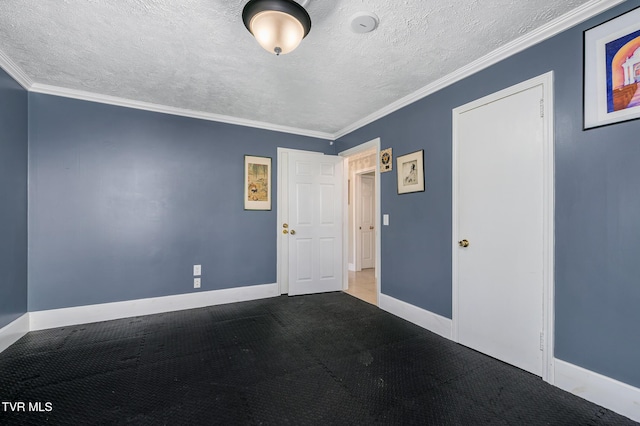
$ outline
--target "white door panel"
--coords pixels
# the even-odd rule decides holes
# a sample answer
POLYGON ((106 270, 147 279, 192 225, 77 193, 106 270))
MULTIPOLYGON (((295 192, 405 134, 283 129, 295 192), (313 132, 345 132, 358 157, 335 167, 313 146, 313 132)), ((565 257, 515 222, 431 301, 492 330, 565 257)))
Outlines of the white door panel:
POLYGON ((360 175, 359 196, 360 200, 359 211, 360 215, 358 227, 358 232, 360 240, 360 260, 359 265, 360 269, 375 268, 375 200, 374 196, 375 192, 375 178, 372 176, 360 175))
POLYGON ((538 375, 542 374, 542 353, 540 349, 540 334, 543 329, 543 179, 544 122, 539 111, 544 89, 540 85, 493 101, 461 113, 457 118, 457 197, 458 240, 468 239, 469 247, 457 247, 457 305, 455 322, 458 342, 538 375))
POLYGON ((306 294, 341 290, 343 261, 342 250, 342 210, 343 158, 335 156, 320 156, 312 154, 289 153, 289 207, 288 211, 289 223, 289 295, 306 294))

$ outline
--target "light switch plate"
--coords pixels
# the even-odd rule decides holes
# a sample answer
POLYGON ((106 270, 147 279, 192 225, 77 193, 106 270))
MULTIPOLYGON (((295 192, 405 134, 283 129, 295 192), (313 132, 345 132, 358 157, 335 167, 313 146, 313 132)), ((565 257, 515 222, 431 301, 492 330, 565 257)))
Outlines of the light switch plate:
POLYGON ((194 276, 198 276, 202 275, 201 271, 202 273, 201 265, 194 265, 193 268, 193 274, 194 276))
POLYGON ((194 288, 201 288, 201 278, 194 278, 194 288))
POLYGON ((389 226, 389 214, 383 214, 383 225, 385 226, 389 226))

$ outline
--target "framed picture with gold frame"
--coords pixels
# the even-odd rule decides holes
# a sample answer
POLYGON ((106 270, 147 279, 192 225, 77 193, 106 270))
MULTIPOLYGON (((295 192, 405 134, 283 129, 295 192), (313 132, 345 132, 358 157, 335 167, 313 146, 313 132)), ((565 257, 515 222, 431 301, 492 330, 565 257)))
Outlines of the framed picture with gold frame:
POLYGON ((425 191, 424 168, 424 149, 401 156, 398 156, 396 165, 397 175, 397 190, 399 194, 418 192, 425 191))
POLYGON ((386 148, 388 149, 381 150, 380 153, 380 173, 382 173, 392 171, 392 163, 393 165, 392 157, 392 148, 386 148))
POLYGON ((272 159, 268 157, 253 156, 245 155, 244 160, 245 164, 244 171, 244 210, 271 210, 271 163, 272 159))

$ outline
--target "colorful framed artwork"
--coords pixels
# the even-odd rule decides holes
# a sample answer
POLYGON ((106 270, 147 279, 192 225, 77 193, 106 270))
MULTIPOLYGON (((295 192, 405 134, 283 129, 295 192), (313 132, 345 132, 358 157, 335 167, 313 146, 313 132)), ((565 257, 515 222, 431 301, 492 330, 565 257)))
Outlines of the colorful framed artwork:
POLYGON ((397 189, 399 194, 425 191, 424 170, 424 151, 420 150, 412 153, 397 157, 397 162, 396 166, 397 174, 397 189))
POLYGON ((584 92, 583 96, 584 118, 583 129, 588 129, 613 124, 624 121, 640 118, 640 8, 637 8, 585 31, 583 35, 584 43, 584 59, 583 76, 584 92))
POLYGON ((388 148, 380 151, 380 173, 392 171, 392 148, 388 148))
POLYGON ((245 163, 244 182, 244 210, 271 210, 271 158, 245 155, 244 159, 245 163))

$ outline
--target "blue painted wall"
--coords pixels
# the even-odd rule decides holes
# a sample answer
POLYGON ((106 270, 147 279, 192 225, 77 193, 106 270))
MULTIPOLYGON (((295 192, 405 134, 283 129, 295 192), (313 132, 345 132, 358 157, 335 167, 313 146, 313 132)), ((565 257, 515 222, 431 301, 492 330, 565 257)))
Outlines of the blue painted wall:
POLYGON ((640 5, 639 1, 631 1, 423 99, 341 138, 337 143, 338 152, 380 136, 382 148, 392 147, 395 156, 421 149, 425 150, 426 193, 397 195, 395 172, 381 175, 381 193, 382 212, 390 214, 390 226, 382 228, 382 292, 450 319, 452 314, 451 259, 451 170, 452 108, 552 70, 555 74, 556 263, 555 282, 556 357, 635 386, 640 386, 640 340, 638 332, 640 315, 640 119, 587 131, 582 131, 582 31, 640 5))
POLYGON ((2 70, 0 70, 0 329, 27 312, 27 161, 28 157, 27 144, 28 139, 27 128, 27 91, 23 88, 2 70))
POLYGON ((31 311, 153 297, 276 282, 276 191, 272 195, 272 211, 243 211, 244 154, 273 158, 272 183, 276 184, 277 146, 334 153, 328 141, 293 135, 38 94, 29 93, 30 204, 29 227, 29 307, 31 311), (193 290, 192 264, 203 264, 202 290, 193 290))

